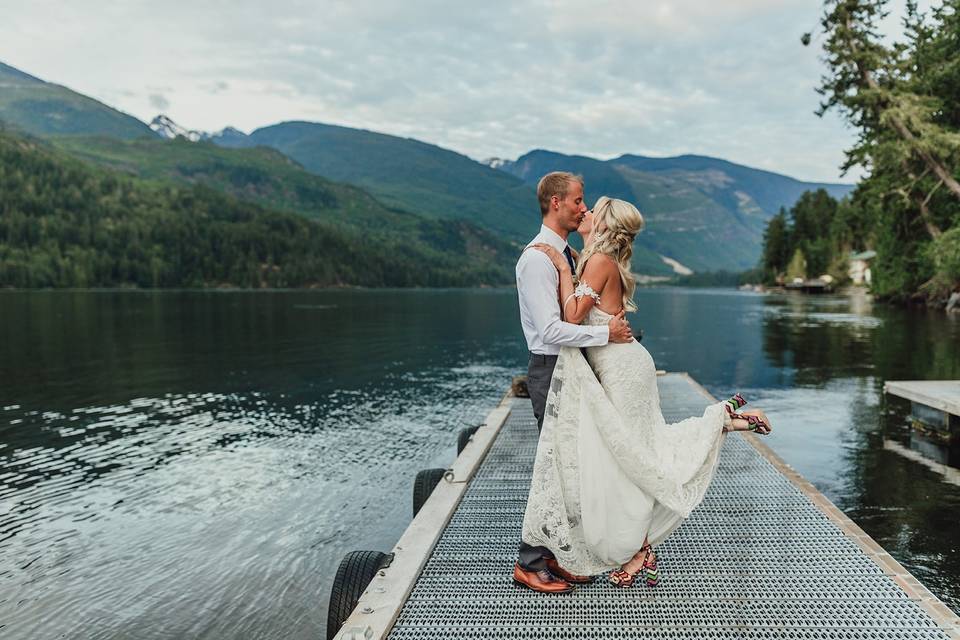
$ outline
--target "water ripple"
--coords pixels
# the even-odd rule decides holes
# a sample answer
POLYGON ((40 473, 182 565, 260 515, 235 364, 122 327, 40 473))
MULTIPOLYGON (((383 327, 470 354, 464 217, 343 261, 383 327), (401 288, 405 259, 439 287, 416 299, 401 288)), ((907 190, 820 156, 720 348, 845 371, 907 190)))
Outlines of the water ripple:
POLYGON ((9 451, 2 467, 0 503, 0 618, 17 637, 43 638, 84 631, 84 637, 187 637, 215 627, 224 638, 288 628, 293 636, 323 627, 316 600, 328 587, 332 548, 343 549, 350 532, 365 525, 368 512, 390 514, 396 522, 385 529, 397 535, 407 522, 406 487, 384 491, 451 448, 457 426, 475 422, 499 396, 513 372, 495 365, 453 367, 390 373, 381 386, 364 389, 337 389, 311 402, 290 403, 258 392, 225 394, 209 392, 140 397, 123 404, 77 407, 68 412, 48 411, 29 416, 8 406, 9 425, 29 425, 46 433, 45 445, 9 451), (355 492, 365 493, 358 511, 350 512, 355 492), (26 611, 55 611, 57 616, 24 615, 26 611), (279 608, 265 616, 264 598, 279 608), (165 613, 173 609, 180 612, 173 623, 165 613), (347 497, 337 486, 352 487, 347 497))

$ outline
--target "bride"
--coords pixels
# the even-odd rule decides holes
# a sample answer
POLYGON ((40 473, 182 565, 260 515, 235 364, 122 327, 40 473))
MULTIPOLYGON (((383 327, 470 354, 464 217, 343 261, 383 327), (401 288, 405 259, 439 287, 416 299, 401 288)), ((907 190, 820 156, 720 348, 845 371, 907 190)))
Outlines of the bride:
MULTIPOLYGON (((664 540, 702 500, 714 475, 724 432, 747 429, 764 435, 770 432, 769 422, 763 411, 736 412, 745 402, 739 394, 730 400, 708 406, 702 415, 668 425, 661 414, 654 362, 645 348, 637 341, 583 349, 562 347, 553 375, 524 518, 522 539, 528 544, 548 547, 562 568, 574 574, 593 575, 612 570, 609 581, 618 586, 628 587, 641 577, 652 587, 660 580, 652 545, 664 540)), ((622 309, 637 310, 632 299, 636 283, 630 268, 633 240, 644 224, 640 212, 628 202, 602 196, 577 230, 584 238, 585 247, 576 268, 577 285, 565 256, 546 244, 531 247, 548 254, 560 274, 559 300, 565 321, 595 325, 605 324, 622 309)))

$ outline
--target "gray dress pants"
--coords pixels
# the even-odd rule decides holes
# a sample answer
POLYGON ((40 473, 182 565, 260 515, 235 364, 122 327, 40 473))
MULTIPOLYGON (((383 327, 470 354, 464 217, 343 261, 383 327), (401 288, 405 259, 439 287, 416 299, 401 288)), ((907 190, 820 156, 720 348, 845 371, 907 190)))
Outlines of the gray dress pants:
MULTIPOLYGON (((528 367, 528 376, 527 385, 535 417, 537 421, 538 431, 542 428, 544 417, 547 397, 554 369, 558 356, 531 354, 528 367)), ((525 570, 534 571, 546 570, 546 560, 555 557, 546 547, 529 545, 521 540, 519 550, 518 564, 525 570)))

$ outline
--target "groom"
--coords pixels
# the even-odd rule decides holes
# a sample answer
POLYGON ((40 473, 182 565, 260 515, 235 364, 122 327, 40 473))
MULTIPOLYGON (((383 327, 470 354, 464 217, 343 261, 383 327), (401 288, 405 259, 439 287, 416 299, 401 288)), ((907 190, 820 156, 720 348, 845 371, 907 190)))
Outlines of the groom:
MULTIPOLYGON (((516 268, 521 324, 530 353, 528 369, 528 388, 538 429, 542 428, 548 391, 560 348, 564 346, 578 347, 601 346, 609 342, 628 343, 634 338, 622 312, 612 319, 607 326, 581 326, 562 321, 559 299, 559 274, 547 255, 538 250, 525 250, 519 259, 516 268)), ((544 242, 565 254, 573 270, 576 265, 566 237, 578 228, 587 210, 584 200, 582 178, 568 172, 554 172, 546 175, 538 182, 537 192, 542 218, 540 233, 526 246, 544 242)), ((547 548, 530 546, 521 540, 518 559, 513 576, 515 582, 540 592, 555 593, 571 591, 573 583, 591 582, 592 578, 570 574, 560 566, 547 548)))

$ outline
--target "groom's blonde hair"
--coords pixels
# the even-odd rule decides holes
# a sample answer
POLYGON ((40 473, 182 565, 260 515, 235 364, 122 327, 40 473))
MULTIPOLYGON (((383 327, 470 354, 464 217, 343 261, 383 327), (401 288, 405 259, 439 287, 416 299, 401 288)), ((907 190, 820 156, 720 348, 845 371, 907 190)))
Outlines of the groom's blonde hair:
POLYGON ((584 182, 581 176, 568 172, 562 172, 558 171, 549 173, 542 177, 537 186, 537 195, 539 202, 542 216, 546 215, 549 210, 551 198, 556 195, 561 200, 566 197, 571 183, 576 182, 583 186, 584 182))

